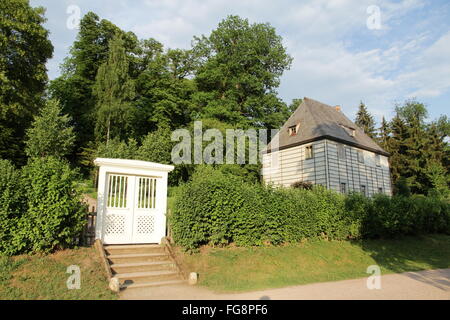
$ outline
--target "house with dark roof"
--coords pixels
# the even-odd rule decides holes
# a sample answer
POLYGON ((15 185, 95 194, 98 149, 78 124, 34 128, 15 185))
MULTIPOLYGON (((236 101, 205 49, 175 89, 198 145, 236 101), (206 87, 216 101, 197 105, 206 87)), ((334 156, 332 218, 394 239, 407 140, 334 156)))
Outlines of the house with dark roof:
POLYGON ((265 182, 277 185, 290 186, 294 183, 300 181, 318 184, 342 193, 360 192, 367 196, 371 196, 377 193, 391 195, 392 191, 388 158, 390 154, 384 150, 357 126, 344 115, 339 106, 330 106, 315 100, 304 97, 302 102, 267 146, 262 158, 263 165, 262 174, 265 182))

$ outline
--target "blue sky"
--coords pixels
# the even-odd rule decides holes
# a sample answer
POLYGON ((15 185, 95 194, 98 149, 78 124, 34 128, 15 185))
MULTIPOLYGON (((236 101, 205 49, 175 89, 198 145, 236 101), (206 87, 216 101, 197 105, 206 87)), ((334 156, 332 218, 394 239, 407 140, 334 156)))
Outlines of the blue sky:
POLYGON ((427 104, 431 120, 442 114, 450 115, 450 2, 443 0, 409 0, 401 1, 381 0, 337 0, 331 1, 319 0, 309 1, 287 0, 212 0, 207 1, 183 0, 30 0, 31 6, 44 6, 47 10, 47 27, 51 33, 50 37, 55 47, 54 58, 47 64, 51 80, 59 75, 59 67, 76 37, 77 30, 67 28, 68 6, 77 5, 82 15, 92 10, 101 17, 111 21, 126 31, 133 31, 140 39, 153 37, 169 48, 189 48, 194 35, 209 34, 223 18, 230 14, 236 14, 253 22, 269 22, 282 37, 288 52, 294 59, 291 69, 283 75, 278 91, 281 98, 288 103, 294 98, 306 96, 331 105, 341 105, 343 112, 353 120, 360 99, 364 102, 378 122, 384 116, 391 118, 394 105, 412 97, 427 104), (380 9, 380 29, 369 29, 366 24, 372 13, 367 11, 373 4, 380 9))

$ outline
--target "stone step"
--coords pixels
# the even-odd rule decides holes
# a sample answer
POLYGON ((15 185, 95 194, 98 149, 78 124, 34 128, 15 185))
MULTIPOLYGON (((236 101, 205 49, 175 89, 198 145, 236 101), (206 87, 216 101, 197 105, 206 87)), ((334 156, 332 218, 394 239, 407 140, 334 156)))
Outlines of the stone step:
POLYGON ((174 285, 184 285, 188 283, 184 280, 169 280, 167 281, 148 282, 138 283, 132 283, 122 284, 121 287, 122 290, 125 289, 141 288, 150 287, 169 286, 174 285))
POLYGON ((169 256, 165 253, 135 253, 131 254, 111 254, 106 256, 110 264, 136 263, 141 262, 151 262, 168 260, 169 256))
POLYGON ((159 245, 151 244, 150 245, 146 244, 147 245, 109 245, 104 247, 107 254, 115 255, 118 254, 128 254, 149 253, 164 253, 164 249, 163 247, 159 245))
POLYGON ((113 276, 117 278, 121 284, 128 284, 156 282, 166 281, 171 280, 180 280, 178 272, 174 270, 161 270, 157 271, 136 272, 128 273, 120 273, 113 276))
POLYGON ((114 274, 121 273, 143 272, 147 271, 168 270, 175 270, 175 264, 170 260, 160 260, 162 261, 146 262, 123 263, 115 264, 111 264, 111 269, 114 274))

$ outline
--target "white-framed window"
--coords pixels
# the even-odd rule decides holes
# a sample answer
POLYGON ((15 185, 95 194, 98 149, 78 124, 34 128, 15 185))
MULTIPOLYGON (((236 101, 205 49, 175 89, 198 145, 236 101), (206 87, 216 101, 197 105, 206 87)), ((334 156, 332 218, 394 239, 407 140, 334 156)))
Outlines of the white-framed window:
POLYGON ((381 164, 381 156, 378 154, 376 154, 375 157, 375 162, 376 166, 380 166, 381 164))
POLYGON ((298 125, 295 125, 288 127, 288 132, 289 136, 293 136, 297 135, 300 125, 300 123, 296 124, 298 125))
POLYGON ((313 149, 313 145, 309 145, 311 146, 306 146, 305 149, 305 159, 312 159, 314 156, 313 149))
POLYGON ((363 163, 364 163, 364 154, 362 150, 357 150, 358 162, 363 163))
POLYGON ((343 194, 345 194, 347 190, 346 189, 346 183, 341 183, 340 186, 340 192, 343 194))
POLYGON ((344 160, 346 159, 345 148, 343 144, 338 144, 337 146, 338 154, 338 158, 344 160))
POLYGON ((365 185, 361 185, 361 192, 365 197, 366 195, 366 186, 365 185))

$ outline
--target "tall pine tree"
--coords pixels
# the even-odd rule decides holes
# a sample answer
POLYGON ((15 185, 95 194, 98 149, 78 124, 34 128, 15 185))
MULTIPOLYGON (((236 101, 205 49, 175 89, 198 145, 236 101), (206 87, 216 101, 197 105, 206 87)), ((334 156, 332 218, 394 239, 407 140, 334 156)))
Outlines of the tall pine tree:
POLYGON ((403 142, 406 144, 406 149, 404 158, 405 164, 403 175, 407 178, 413 193, 426 193, 426 183, 427 179, 424 170, 426 166, 429 155, 426 151, 426 148, 429 141, 429 137, 426 128, 425 120, 427 116, 427 111, 424 104, 414 100, 408 100, 401 106, 396 106, 396 112, 406 125, 407 135, 403 142))
POLYGON ((380 138, 380 143, 391 155, 390 160, 392 176, 395 185, 401 178, 410 188, 412 193, 421 194, 427 194, 434 189, 437 194, 446 194, 445 190, 445 183, 449 180, 448 175, 448 161, 449 155, 447 138, 448 140, 449 123, 447 117, 442 117, 437 121, 428 124, 424 121, 427 117, 427 110, 425 105, 415 100, 407 100, 401 105, 396 106, 396 116, 391 120, 388 130, 388 134, 382 134, 387 131, 382 123, 380 138))
POLYGON ((361 101, 356 115, 355 124, 361 128, 369 137, 374 138, 375 138, 375 122, 373 117, 368 111, 364 103, 361 101))
POLYGON ((406 169, 407 164, 405 159, 407 151, 406 139, 408 138, 408 134, 406 125, 404 121, 397 114, 391 121, 388 129, 391 134, 387 137, 385 145, 382 147, 391 154, 389 159, 390 163, 392 180, 395 185, 401 176, 405 177, 406 169))
POLYGON ((109 53, 109 43, 115 34, 120 33, 124 40, 124 45, 127 52, 133 53, 137 50, 138 42, 136 36, 130 32, 126 33, 109 21, 101 18, 93 12, 89 12, 80 20, 80 29, 76 39, 70 50, 70 54, 66 59, 61 69, 62 71, 61 76, 52 81, 49 86, 50 96, 60 101, 64 113, 66 113, 73 119, 73 123, 77 137, 76 146, 74 153, 78 154, 88 146, 95 138, 96 109, 97 101, 93 91, 99 67, 107 61, 109 53))
POLYGON ((389 137, 390 130, 389 129, 389 124, 386 120, 384 116, 383 115, 382 119, 378 134, 376 138, 376 140, 381 147, 385 149, 387 149, 387 145, 389 137))
POLYGON ((128 74, 129 70, 129 63, 124 46, 124 42, 120 34, 117 34, 110 42, 108 60, 100 66, 96 77, 96 81, 93 91, 97 101, 96 112, 97 116, 95 126, 96 137, 98 142, 105 141, 108 143, 111 138, 117 137, 121 139, 125 139, 127 130, 131 124, 132 114, 133 110, 131 102, 135 95, 134 83, 128 74))

